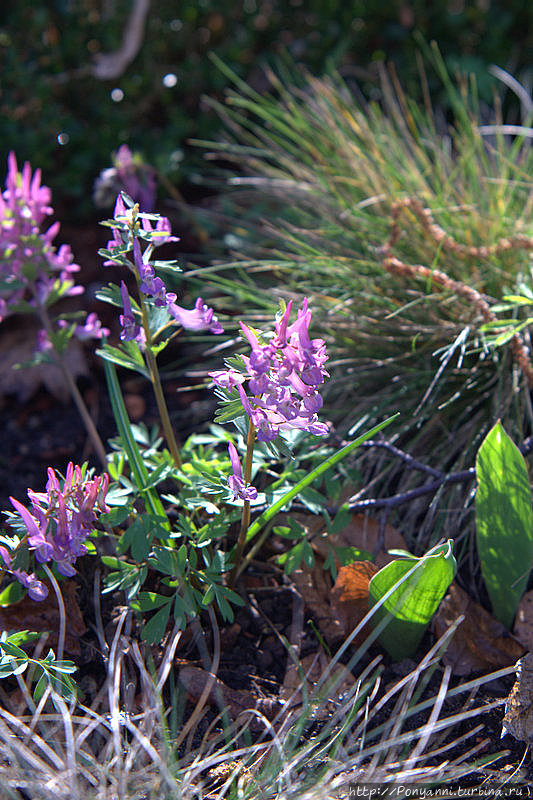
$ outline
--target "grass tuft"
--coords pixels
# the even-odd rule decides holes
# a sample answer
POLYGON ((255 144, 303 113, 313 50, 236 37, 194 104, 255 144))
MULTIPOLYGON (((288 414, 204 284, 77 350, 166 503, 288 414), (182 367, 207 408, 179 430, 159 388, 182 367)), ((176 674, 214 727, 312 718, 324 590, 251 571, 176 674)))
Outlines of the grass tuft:
POLYGON ((485 769, 497 756, 479 756, 487 743, 479 738, 484 726, 471 721, 504 701, 474 703, 477 690, 487 681, 511 673, 509 669, 450 688, 450 671, 439 666, 439 657, 449 637, 445 635, 422 660, 391 685, 383 686, 380 658, 364 658, 369 643, 362 645, 347 666, 357 678, 350 689, 338 687, 346 673, 333 668, 341 653, 330 662, 313 690, 300 691, 274 714, 246 709, 231 723, 197 705, 189 717, 205 717, 200 728, 184 746, 181 732, 186 691, 176 680, 172 667, 181 632, 174 631, 157 670, 149 667, 150 653, 144 653, 126 631, 126 614, 122 615, 108 650, 106 682, 91 703, 68 706, 57 697, 45 707, 0 709, 0 782, 3 798, 14 800, 146 800, 192 800, 196 798, 242 798, 249 800, 347 796, 348 785, 355 782, 430 783, 449 785, 454 779, 482 779, 485 769), (433 693, 427 689, 431 680, 436 688, 433 693))
MULTIPOLYGON (((478 104, 474 81, 452 82, 436 47, 431 55, 454 112, 454 125, 447 125, 426 91, 424 108, 407 98, 395 76, 383 70, 376 100, 367 101, 337 76, 318 78, 295 71, 279 75, 267 69, 272 92, 262 97, 240 81, 222 103, 212 103, 226 124, 225 142, 209 143, 211 157, 225 163, 226 189, 212 219, 227 231, 225 242, 232 252, 231 260, 219 258, 201 276, 223 293, 216 305, 245 312, 254 325, 271 316, 279 298, 308 296, 314 312, 312 331, 328 340, 332 376, 326 410, 343 436, 362 417, 368 426, 397 410, 402 414, 393 439, 432 466, 453 471, 472 464, 476 450, 497 418, 516 441, 522 441, 533 430, 530 391, 533 381, 527 328, 498 350, 489 348, 481 326, 498 318, 491 308, 506 295, 531 291, 533 164, 529 118, 507 135, 496 100, 492 110, 478 104)), ((376 478, 375 491, 407 490, 413 477, 389 462, 367 457, 362 484, 376 478)), ((456 529, 464 512, 450 513, 451 506, 462 509, 467 495, 456 490, 448 498, 421 547, 429 545, 456 529)), ((420 509, 413 516, 421 524, 420 509)))

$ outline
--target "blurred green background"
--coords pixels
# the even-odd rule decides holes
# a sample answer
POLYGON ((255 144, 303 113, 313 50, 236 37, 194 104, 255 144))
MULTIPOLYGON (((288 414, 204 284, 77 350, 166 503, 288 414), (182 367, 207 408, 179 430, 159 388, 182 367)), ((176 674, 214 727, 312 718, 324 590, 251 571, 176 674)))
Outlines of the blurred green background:
MULTIPOLYGON (((188 144, 190 138, 215 139, 220 123, 214 112, 202 105, 202 94, 220 98, 228 81, 207 56, 212 50, 235 72, 259 90, 266 86, 261 67, 287 56, 317 75, 335 68, 369 94, 375 91, 376 64, 392 61, 410 95, 420 95, 420 80, 417 65, 417 35, 427 42, 435 38, 452 74, 457 70, 476 73, 481 96, 489 102, 495 81, 486 70, 495 63, 529 84, 533 46, 533 4, 519 0, 464 2, 453 0, 431 2, 339 0, 182 0, 48 0, 15 0, 3 2, 0 14, 0 160, 4 164, 9 149, 43 169, 45 182, 52 187, 55 206, 65 219, 76 220, 92 212, 91 193, 96 175, 110 164, 111 153, 124 142, 140 152, 190 197, 202 168, 202 153, 188 144), (126 38, 132 46, 131 60, 119 58, 126 38)), ((439 87, 435 86, 434 102, 445 104, 439 87)))

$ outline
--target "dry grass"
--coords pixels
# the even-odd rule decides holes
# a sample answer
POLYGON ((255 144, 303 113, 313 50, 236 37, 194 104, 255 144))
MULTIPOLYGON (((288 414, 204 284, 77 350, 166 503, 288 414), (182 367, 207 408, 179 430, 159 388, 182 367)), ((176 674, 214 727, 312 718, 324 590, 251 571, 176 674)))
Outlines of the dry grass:
MULTIPOLYGON (((138 643, 124 633, 124 613, 108 648, 107 679, 90 705, 67 706, 59 697, 44 699, 38 708, 0 709, 0 791, 1 798, 43 800, 162 800, 198 798, 300 798, 346 796, 348 782, 439 783, 483 774, 482 762, 489 763, 491 758, 475 759, 485 745, 480 736, 483 726, 471 720, 499 703, 475 702, 476 693, 487 677, 450 689, 450 671, 437 666, 445 641, 439 641, 423 659, 402 678, 385 687, 381 684, 379 656, 363 667, 361 659, 365 644, 353 655, 349 665, 357 679, 350 691, 341 696, 333 678, 333 665, 350 646, 350 637, 317 684, 316 691, 297 707, 290 703, 271 720, 255 710, 244 712, 232 723, 223 724, 220 715, 210 714, 199 728, 207 709, 199 703, 188 718, 198 717, 192 728, 185 719, 176 728, 174 712, 183 699, 183 686, 169 696, 169 683, 174 682, 173 663, 181 633, 175 629, 156 671, 148 669, 138 643), (439 673, 435 695, 427 692, 427 682, 439 673), (186 741, 180 733, 188 725, 186 741), (250 722, 256 722, 251 736, 250 722)), ((29 699, 28 686, 21 694, 29 699)))

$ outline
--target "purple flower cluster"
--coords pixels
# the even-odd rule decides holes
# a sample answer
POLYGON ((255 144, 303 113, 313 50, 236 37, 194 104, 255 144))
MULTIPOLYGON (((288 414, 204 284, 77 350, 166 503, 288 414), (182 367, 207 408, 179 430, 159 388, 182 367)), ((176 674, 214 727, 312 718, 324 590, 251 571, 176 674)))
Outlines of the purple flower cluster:
MULTIPOLYGON (((134 209, 126 207, 121 193, 117 197, 114 209, 114 220, 119 224, 112 228, 113 238, 107 242, 106 248, 114 255, 122 255, 132 250, 133 246, 131 231, 134 218, 134 209)), ((153 246, 157 246, 167 243, 179 241, 179 237, 171 236, 171 226, 168 218, 160 216, 156 219, 155 229, 147 215, 135 212, 135 226, 139 234, 150 241, 153 246)), ((103 266, 110 266, 116 264, 112 258, 104 262, 103 266)))
POLYGON ((300 429, 322 437, 328 434, 328 425, 318 421, 317 413, 322 406, 322 399, 318 389, 328 375, 324 368, 327 357, 324 340, 309 338, 311 314, 305 297, 302 307, 297 313, 297 320, 289 325, 292 301, 288 304, 284 313, 276 325, 274 337, 266 344, 261 344, 253 330, 241 323, 241 328, 252 349, 250 356, 241 355, 245 370, 241 372, 233 368, 209 374, 216 385, 229 391, 237 387, 242 404, 256 430, 258 441, 273 441, 281 430, 300 429), (248 394, 243 387, 248 379, 248 394))
POLYGON ((95 182, 93 198, 96 205, 103 207, 112 205, 115 197, 123 189, 134 201, 138 202, 141 210, 147 212, 153 211, 155 207, 156 193, 156 177, 154 168, 143 162, 139 154, 133 154, 129 147, 124 144, 119 147, 113 160, 113 167, 103 170, 95 182))
POLYGON ((9 313, 9 308, 26 298, 28 288, 32 288, 32 292, 43 305, 58 280, 66 289, 65 294, 80 294, 84 289, 74 285, 73 275, 80 267, 74 263, 69 245, 63 245, 56 251, 52 243, 59 230, 59 223, 55 223, 44 233, 40 233, 40 227, 46 217, 52 214, 50 188, 41 185, 41 172, 38 168, 33 174, 30 164, 26 162, 20 174, 14 152, 10 152, 8 158, 8 171, 4 190, 0 195, 0 277, 4 283, 3 296, 0 300, 0 321, 9 313))
MULTIPOLYGON (((41 172, 38 168, 32 175, 31 165, 27 161, 19 173, 15 154, 10 152, 8 158, 8 171, 4 190, 0 195, 0 280, 3 285, 0 290, 0 322, 22 301, 27 301, 33 306, 44 306, 53 292, 58 292, 62 295, 76 295, 84 293, 83 287, 75 285, 73 275, 81 269, 73 261, 73 256, 69 245, 62 245, 56 250, 52 243, 60 228, 59 222, 54 222, 44 233, 40 232, 41 225, 48 216, 52 214, 50 188, 41 185, 41 172)), ((95 325, 91 314, 84 326, 78 326, 84 338, 91 336, 101 337, 106 331, 95 325)))
MULTIPOLYGON (((69 462, 63 486, 52 468, 48 468, 48 480, 45 492, 39 493, 29 489, 28 496, 31 502, 30 511, 17 500, 10 498, 12 504, 26 526, 28 547, 35 552, 36 561, 41 564, 52 560, 56 562, 58 571, 69 578, 75 574, 74 563, 77 557, 88 552, 84 542, 97 520, 97 512, 108 512, 105 500, 109 484, 108 474, 85 480, 81 468, 69 462)), ((31 574, 12 568, 12 556, 5 547, 0 547, 0 555, 4 563, 4 568, 11 572, 29 591, 30 596, 38 601, 47 595, 46 587, 31 574)))
MULTIPOLYGON (((156 275, 150 260, 152 248, 168 242, 179 241, 177 237, 172 236, 169 219, 162 217, 157 218, 155 230, 150 220, 146 216, 126 207, 121 195, 118 195, 115 207, 114 218, 120 225, 113 229, 113 237, 107 244, 107 250, 111 252, 111 258, 104 262, 104 266, 115 264, 113 258, 123 256, 131 250, 133 254, 133 260, 139 283, 139 291, 153 300, 155 306, 166 307, 170 315, 185 329, 197 331, 207 330, 214 334, 222 333, 223 329, 212 309, 205 305, 201 297, 196 300, 194 308, 190 310, 183 308, 176 303, 176 293, 168 292, 162 279, 156 275), (137 234, 149 240, 150 246, 142 251, 138 236, 131 233, 137 225, 137 234)), ((135 319, 125 284, 121 283, 121 292, 124 313, 120 317, 122 328, 121 337, 122 341, 136 341, 142 349, 146 342, 145 333, 135 319)))

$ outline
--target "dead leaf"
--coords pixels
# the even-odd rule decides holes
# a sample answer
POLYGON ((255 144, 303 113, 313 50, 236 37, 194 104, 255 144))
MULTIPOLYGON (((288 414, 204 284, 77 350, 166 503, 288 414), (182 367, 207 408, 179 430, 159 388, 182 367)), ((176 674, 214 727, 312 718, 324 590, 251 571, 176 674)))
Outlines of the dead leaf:
POLYGON ((320 698, 320 705, 316 708, 315 719, 321 719, 328 718, 337 710, 340 697, 354 688, 356 682, 352 673, 339 663, 331 667, 331 661, 322 648, 316 653, 304 657, 299 664, 291 662, 287 668, 283 686, 280 692, 280 699, 289 704, 288 708, 304 705, 305 695, 312 698, 317 688, 317 684, 327 672, 329 677, 319 691, 319 695, 323 695, 325 689, 331 687, 330 696, 326 699, 320 698), (305 682, 305 692, 302 682, 302 675, 305 682))
POLYGON ((307 532, 316 555, 313 568, 303 566, 291 573, 291 578, 302 596, 308 610, 315 620, 328 645, 334 645, 351 633, 367 612, 368 583, 373 574, 396 558, 386 551, 390 549, 406 549, 406 544, 401 534, 393 526, 385 525, 383 529, 377 521, 360 514, 352 515, 350 523, 337 534, 329 534, 324 528, 323 520, 319 516, 308 514, 290 514, 307 532), (351 595, 359 590, 354 587, 352 565, 342 566, 336 558, 338 572, 337 581, 334 589, 329 573, 324 571, 323 565, 331 551, 331 546, 342 548, 355 548, 376 554, 375 562, 353 562, 370 566, 354 568, 361 571, 359 577, 364 583, 361 597, 351 595))
POLYGON ((454 582, 451 585, 434 618, 434 628, 436 636, 440 637, 463 614, 464 619, 455 632, 443 657, 443 663, 451 666, 455 674, 463 676, 481 672, 488 672, 515 664, 526 650, 509 632, 503 625, 477 603, 470 598, 467 593, 454 582))
POLYGON ((291 578, 302 597, 306 607, 318 626, 323 637, 330 646, 345 637, 344 627, 337 617, 337 613, 332 608, 331 601, 332 581, 329 573, 324 570, 322 559, 316 558, 313 568, 305 566, 291 573, 291 578))
MULTIPOLYGON (((331 609, 333 614, 342 627, 346 637, 357 627, 369 610, 368 599, 368 589, 370 580, 380 569, 370 561, 359 561, 339 568, 336 582, 331 593, 331 609)), ((354 644, 359 644, 367 634, 367 625, 354 640, 354 644)))
POLYGON ((237 780, 243 786, 248 786, 252 783, 255 784, 255 779, 254 774, 251 769, 246 766, 242 760, 231 760, 223 762, 217 766, 210 769, 207 775, 207 783, 202 786, 203 794, 203 798, 216 798, 220 797, 219 791, 223 789, 225 783, 230 779, 237 780))
MULTIPOLYGON (((269 719, 274 718, 283 706, 277 698, 260 697, 247 690, 237 690, 229 687, 216 676, 201 668, 188 665, 180 667, 179 678, 193 702, 199 701, 205 690, 207 690, 206 702, 217 707, 226 709, 234 719, 244 712, 252 710, 257 710, 269 719)), ((251 728, 264 729, 264 725, 256 718, 251 721, 251 728)))
MULTIPOLYGON (((335 585, 333 586, 329 572, 324 570, 323 560, 317 556, 313 568, 303 567, 291 573, 291 577, 303 599, 308 611, 312 615, 327 643, 332 646, 349 636, 368 611, 368 585, 371 578, 379 569, 371 562, 358 562, 339 568, 335 585)), ((366 631, 361 631, 355 643, 359 643, 366 637, 366 631)))
POLYGON ((524 594, 519 603, 515 619, 515 623, 513 633, 523 646, 528 650, 533 651, 533 589, 524 594))
MULTIPOLYGON (((15 395, 21 403, 26 402, 42 385, 60 402, 66 403, 70 396, 70 390, 61 370, 52 364, 44 363, 34 367, 15 369, 16 365, 30 361, 34 357, 37 329, 32 321, 24 319, 16 329, 3 331, 0 337, 0 372, 2 376, 1 395, 15 395)), ((74 338, 69 344, 64 356, 68 368, 74 378, 88 375, 87 366, 81 345, 74 338)))
POLYGON ((519 741, 530 742, 533 738, 533 653, 528 653, 516 663, 517 679, 506 701, 502 732, 502 736, 507 732, 519 741))
MULTIPOLYGON (((17 603, 0 608, 0 629, 12 631, 25 630, 40 632, 50 631, 50 646, 56 649, 58 640, 59 622, 59 612, 56 597, 51 587, 47 583, 49 590, 48 596, 43 601, 37 602, 32 600, 27 596, 17 603)), ((75 581, 65 581, 60 585, 66 612, 66 624, 65 651, 72 655, 80 655, 80 637, 87 631, 77 599, 77 586, 75 581)))
MULTIPOLYGON (((397 549, 407 550, 407 545, 401 533, 387 523, 382 529, 378 521, 362 514, 353 514, 348 525, 336 534, 330 534, 324 531, 323 536, 318 536, 313 539, 313 547, 326 559, 331 546, 336 547, 351 547, 370 552, 374 557, 373 561, 379 569, 394 560, 395 556, 389 555, 388 550, 397 549)), ((321 520, 320 516, 316 519, 321 520)))

